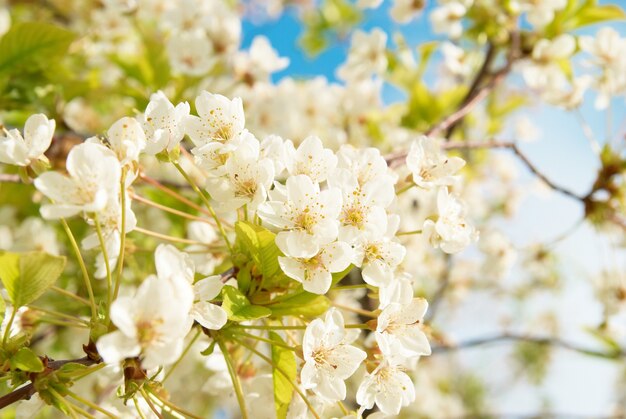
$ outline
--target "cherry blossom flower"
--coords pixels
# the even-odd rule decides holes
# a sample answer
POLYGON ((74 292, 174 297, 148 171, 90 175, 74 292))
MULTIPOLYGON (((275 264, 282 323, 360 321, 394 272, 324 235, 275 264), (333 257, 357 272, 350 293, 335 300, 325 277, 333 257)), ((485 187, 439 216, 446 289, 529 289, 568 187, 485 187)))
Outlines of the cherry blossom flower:
POLYGON ((458 157, 448 157, 442 152, 436 139, 424 136, 422 136, 411 143, 411 147, 406 159, 407 168, 412 172, 413 180, 417 186, 428 189, 434 186, 453 185, 457 179, 456 173, 465 165, 465 161, 458 157))
POLYGON ((284 248, 289 250, 288 256, 302 258, 310 258, 317 254, 321 245, 327 244, 335 240, 338 234, 338 223, 337 218, 341 210, 342 199, 340 189, 331 188, 320 191, 319 185, 315 183, 306 175, 296 175, 288 178, 283 192, 275 188, 275 194, 270 194, 271 200, 259 206, 258 214, 263 221, 281 230, 287 230, 277 233, 276 241, 282 243, 284 248))
POLYGON ((314 320, 307 326, 303 340, 303 351, 305 363, 301 372, 301 380, 303 388, 312 390, 320 396, 329 401, 335 401, 344 400, 346 396, 346 386, 344 381, 352 375, 366 357, 366 353, 360 349, 350 345, 356 336, 351 337, 345 331, 343 317, 338 310, 332 308, 326 313, 325 320, 319 319, 314 320))
POLYGON ((141 119, 147 142, 144 152, 148 154, 153 155, 165 150, 169 152, 176 148, 185 135, 183 122, 188 117, 190 110, 189 104, 186 101, 175 106, 169 101, 163 92, 159 91, 151 96, 150 101, 141 119))
POLYGON ((425 221, 423 229, 423 234, 430 239, 431 244, 447 253, 456 253, 462 250, 478 238, 478 235, 473 226, 469 224, 465 218, 466 209, 463 203, 453 195, 449 194, 447 188, 439 188, 437 199, 437 204, 439 215, 436 222, 429 219, 425 221))
POLYGON ((337 158, 331 149, 324 148, 322 141, 319 137, 309 136, 301 143, 297 149, 290 147, 292 143, 287 143, 288 151, 287 169, 291 175, 307 175, 314 182, 319 183, 324 181, 337 164, 337 158))
POLYGON ((362 380, 356 394, 356 401, 360 405, 362 410, 366 409, 370 409, 376 404, 382 413, 389 415, 395 415, 399 414, 402 407, 407 406, 415 400, 415 386, 412 380, 407 373, 402 358, 393 355, 393 350, 387 341, 381 341, 380 347, 383 357, 380 363, 371 373, 366 375, 362 380))
POLYGON ((140 356, 144 368, 149 369, 173 363, 181 354, 183 347, 183 339, 189 329, 185 327, 191 306, 190 302, 176 299, 175 285, 154 275, 147 277, 137 290, 134 296, 120 297, 114 301, 111 307, 111 320, 118 330, 103 336, 96 343, 98 352, 105 362, 109 364, 116 364, 125 359, 140 356))
POLYGON ((49 147, 51 143, 55 128, 55 120, 48 120, 46 116, 42 114, 36 114, 29 117, 25 123, 24 132, 24 136, 16 129, 6 131, 4 135, 0 134, 0 162, 10 164, 21 166, 27 166, 39 160, 47 161, 44 153, 49 147))
POLYGON ((422 330, 423 317, 427 310, 428 304, 426 300, 421 298, 416 298, 407 304, 392 303, 385 307, 378 318, 375 338, 381 347, 389 347, 392 354, 404 357, 411 357, 431 354, 431 348, 426 336, 422 330))
POLYGON ((245 125, 245 118, 243 110, 243 106, 241 98, 235 98, 231 100, 219 94, 213 94, 203 91, 196 99, 195 104, 199 116, 188 116, 186 122, 186 132, 197 147, 203 145, 211 141, 225 142, 231 140, 241 134, 245 125))
POLYGON ((330 288, 332 281, 332 273, 341 272, 347 269, 353 259, 351 246, 343 242, 335 242, 322 246, 317 254, 310 257, 295 257, 289 255, 300 252, 298 247, 295 252, 291 249, 298 244, 290 240, 290 236, 277 236, 276 243, 279 249, 288 256, 278 258, 281 269, 287 276, 294 279, 303 284, 303 287, 306 291, 317 294, 325 294, 330 288))
POLYGON ((55 219, 69 217, 81 213, 96 213, 105 209, 110 199, 116 199, 119 194, 121 171, 120 163, 110 150, 99 144, 87 142, 74 147, 68 155, 66 166, 69 176, 65 176, 57 172, 46 172, 39 176, 34 183, 36 188, 53 201, 52 204, 43 205, 41 209, 42 216, 47 219, 55 219))

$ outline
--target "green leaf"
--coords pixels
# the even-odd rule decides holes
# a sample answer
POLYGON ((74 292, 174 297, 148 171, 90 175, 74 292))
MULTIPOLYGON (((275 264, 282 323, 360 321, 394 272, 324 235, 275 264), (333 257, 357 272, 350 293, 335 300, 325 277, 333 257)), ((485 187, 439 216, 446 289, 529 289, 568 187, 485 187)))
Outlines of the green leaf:
POLYGON ((271 305, 272 315, 275 317, 288 316, 286 315, 295 316, 316 317, 326 312, 330 305, 330 301, 327 297, 303 291, 281 301, 281 302, 271 305))
POLYGON ((252 305, 250 302, 237 288, 227 285, 222 288, 222 297, 223 299, 222 308, 227 312, 229 320, 238 321, 254 320, 270 316, 272 312, 269 308, 261 306, 252 305))
POLYGON ((9 252, 4 252, 0 254, 0 279, 4 285, 12 302, 15 307, 20 307, 28 304, 34 301, 46 291, 60 276, 64 269, 66 261, 65 257, 54 256, 43 252, 13 253, 9 252))
POLYGON ((73 33, 67 30, 54 25, 40 22, 24 22, 13 25, 10 29, 0 40, 0 72, 16 72, 18 67, 37 64, 46 65, 51 64, 51 60, 64 54, 75 37, 73 33))
POLYGON ((235 228, 238 244, 242 246, 244 251, 248 252, 254 261, 264 278, 269 278, 276 274, 280 269, 278 262, 278 257, 282 254, 275 243, 275 234, 261 226, 241 221, 235 224, 235 228))
POLYGON ((43 364, 40 358, 29 348, 23 347, 16 352, 10 359, 11 368, 15 370, 18 369, 22 371, 31 372, 42 372, 44 368, 43 364))
POLYGON ((622 20, 626 19, 626 15, 620 7, 616 5, 604 5, 600 6, 596 6, 582 7, 573 17, 569 23, 570 23, 573 28, 577 28, 597 23, 613 20, 622 20))
POLYGON ((85 365, 73 362, 70 362, 63 365, 57 370, 57 374, 67 374, 71 376, 72 375, 76 372, 78 372, 86 370, 88 368, 85 365))
MULTIPOLYGON (((293 351, 277 345, 272 345, 272 361, 275 368, 273 368, 273 378, 274 396, 277 418, 282 419, 286 418, 289 405, 293 396, 293 387, 291 383, 295 383, 297 372, 295 354, 293 351)), ((284 344, 284 340, 276 332, 270 332, 269 336, 271 340, 284 344)))

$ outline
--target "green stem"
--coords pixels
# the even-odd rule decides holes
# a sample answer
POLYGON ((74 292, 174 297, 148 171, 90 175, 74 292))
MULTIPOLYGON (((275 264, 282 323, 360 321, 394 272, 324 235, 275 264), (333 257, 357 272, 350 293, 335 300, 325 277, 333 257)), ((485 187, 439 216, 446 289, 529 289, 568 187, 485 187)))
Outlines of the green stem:
POLYGON ((146 419, 142 412, 140 408, 136 397, 133 397, 132 399, 135 406, 135 408, 141 419, 146 419))
POLYGON ((68 395, 72 398, 94 410, 104 414, 106 416, 112 418, 116 418, 116 416, 101 407, 94 403, 88 400, 69 390, 66 390, 68 395))
POLYGON ((209 211, 211 215, 214 219, 220 233, 225 241, 230 252, 232 253, 232 247, 229 241, 222 224, 205 194, 203 192, 195 183, 178 162, 172 160, 172 163, 180 173, 191 186, 198 195, 209 211))
POLYGON ((412 235, 421 234, 422 232, 422 230, 411 230, 413 231, 401 232, 396 234, 396 236, 403 236, 412 235))
POLYGON ((248 338, 257 340, 263 342, 268 343, 274 346, 278 346, 284 348, 288 350, 295 351, 295 348, 286 344, 285 344, 271 340, 266 338, 241 331, 237 331, 237 336, 242 336, 248 338))
POLYGON ((51 286, 50 288, 51 290, 68 297, 73 299, 86 305, 90 305, 89 301, 81 297, 59 287, 55 286, 51 286))
POLYGON ((178 406, 164 399, 163 399, 148 386, 144 388, 146 392, 153 395, 158 401, 162 406, 160 407, 168 407, 164 410, 173 410, 191 418, 196 419, 202 419, 202 418, 181 408, 178 406))
POLYGON ((275 370, 279 372, 282 376, 283 375, 293 388, 299 395, 315 418, 320 419, 320 417, 317 413, 304 393, 299 388, 290 378, 283 368, 277 365, 269 358, 255 349, 248 345, 244 342, 237 340, 237 342, 247 349, 262 359, 275 370))
POLYGON ((224 357, 233 385, 240 408, 241 412, 242 419, 248 419, 248 414, 246 406, 243 392, 240 381, 227 348, 222 340, 218 339, 217 342, 224 357))
POLYGON ((249 325, 238 324, 231 326, 234 328, 250 329, 261 330, 302 330, 306 329, 306 325, 298 326, 259 326, 249 325))
POLYGON ((15 317, 17 312, 17 307, 13 305, 10 317, 6 326, 3 336, 2 344, 4 348, 5 347, 10 334, 10 331, 15 317))
POLYGON ((193 345, 199 337, 202 331, 201 329, 198 329, 195 335, 184 350, 179 358, 167 372, 164 377, 161 383, 164 383, 169 377, 175 369, 178 366, 189 351, 193 345))
MULTIPOLYGON (((96 230, 102 253, 105 265, 107 282, 107 311, 110 310, 111 305, 112 301, 113 291, 113 287, 111 271, 108 256, 108 254, 101 227, 97 214, 94 214, 94 221, 96 230)), ((107 316, 108 319, 108 313, 107 316)))
POLYGON ((358 289, 369 288, 368 284, 355 284, 353 285, 348 285, 336 286, 331 289, 334 291, 351 290, 358 289))
POLYGON ((75 238, 65 219, 60 219, 61 222, 67 234, 78 261, 89 296, 92 318, 94 322, 97 317, 97 312, 94 294, 92 289, 91 282, 84 260, 80 252, 80 250, 75 238))
POLYGON ((125 183, 126 179, 126 168, 122 172, 120 188, 121 186, 121 218, 120 241, 120 246, 117 264, 117 269, 113 296, 113 300, 117 299, 118 295, 123 271, 125 251, 126 230, 126 187, 125 183))
POLYGON ((177 243, 193 245, 205 245, 204 243, 197 241, 171 236, 164 234, 145 229, 139 227, 135 227, 133 231, 139 233, 143 234, 163 240, 177 243))
POLYGON ((36 306, 29 305, 28 307, 33 310, 39 311, 43 313, 58 317, 64 319, 64 321, 72 321, 83 324, 87 326, 90 324, 86 321, 81 319, 64 313, 36 306))

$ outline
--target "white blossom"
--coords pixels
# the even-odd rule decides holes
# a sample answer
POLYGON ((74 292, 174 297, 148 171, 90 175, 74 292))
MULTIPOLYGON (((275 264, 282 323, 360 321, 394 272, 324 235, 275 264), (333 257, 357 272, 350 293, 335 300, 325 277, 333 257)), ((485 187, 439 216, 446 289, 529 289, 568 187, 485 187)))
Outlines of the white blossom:
POLYGON ((27 166, 39 160, 47 161, 43 153, 50 147, 55 128, 55 120, 48 120, 46 116, 42 114, 36 114, 29 117, 25 124, 23 137, 18 129, 13 129, 0 135, 0 162, 10 164, 21 166, 27 166))
POLYGON ((431 355, 431 349, 427 338, 422 329, 423 319, 428 307, 427 300, 420 298, 416 298, 407 304, 392 303, 383 309, 378 317, 375 337, 380 346, 385 346, 390 348, 392 354, 408 358, 416 356, 431 355))
POLYGON ((420 187, 428 189, 435 186, 452 185, 456 182, 457 178, 456 173, 465 165, 465 161, 458 157, 447 157, 441 150, 438 141, 430 137, 422 136, 412 142, 406 161, 407 168, 411 171, 414 183, 420 187))
POLYGON ((148 154, 153 155, 165 150, 169 152, 176 148, 185 135, 183 123, 189 115, 190 109, 188 102, 179 103, 176 107, 169 101, 163 92, 160 91, 152 95, 144 113, 141 118, 141 121, 146 138, 146 146, 144 151, 148 154))
POLYGON ((288 256, 284 257, 278 257, 278 261, 283 272, 289 277, 294 279, 303 284, 304 290, 317 294, 325 294, 331 286, 333 273, 341 272, 348 268, 353 258, 352 254, 352 250, 349 245, 343 242, 335 242, 322 246, 317 254, 309 257, 299 257, 290 255, 300 252, 298 247, 293 252, 292 248, 297 245, 290 241, 288 236, 277 236, 276 243, 279 249, 288 256))
POLYGON ((453 195, 449 194, 447 188, 443 187, 438 190, 437 199, 438 217, 436 222, 429 219, 425 221, 423 229, 423 234, 430 239, 431 244, 447 253, 456 253, 462 250, 478 238, 477 233, 472 225, 469 224, 465 217, 466 210, 464 205, 458 198, 453 195))
POLYGON ((110 150, 100 144, 92 143, 83 143, 73 148, 68 155, 66 166, 69 176, 65 176, 57 172, 46 172, 39 176, 34 183, 36 188, 53 201, 52 204, 43 205, 41 209, 42 216, 47 219, 55 219, 69 217, 81 213, 94 213, 104 210, 110 199, 116 199, 119 193, 120 187, 121 167, 119 162, 110 150))
POLYGON ((332 308, 326 313, 325 320, 319 319, 314 320, 307 326, 303 340, 303 353, 305 362, 301 372, 301 380, 303 388, 312 390, 318 395, 329 401, 339 401, 346 399, 346 386, 344 381, 352 375, 366 357, 366 353, 360 349, 350 345, 355 337, 350 340, 350 335, 345 332, 343 317, 338 310, 332 308))
POLYGON ((338 236, 338 223, 337 218, 341 210, 342 201, 340 189, 332 188, 323 190, 306 175, 296 175, 288 178, 283 191, 278 187, 273 191, 272 198, 259 207, 258 214, 263 221, 270 225, 282 230, 277 234, 276 241, 283 243, 283 247, 288 249, 290 257, 309 258, 319 253, 320 246, 332 242, 338 236))

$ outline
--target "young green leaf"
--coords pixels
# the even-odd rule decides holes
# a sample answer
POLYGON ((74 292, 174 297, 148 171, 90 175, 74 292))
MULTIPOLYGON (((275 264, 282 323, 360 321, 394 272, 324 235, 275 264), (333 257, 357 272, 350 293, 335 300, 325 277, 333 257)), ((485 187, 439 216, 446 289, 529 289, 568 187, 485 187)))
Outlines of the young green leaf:
POLYGON ((43 252, 13 253, 4 252, 0 254, 0 279, 4 285, 11 301, 15 307, 20 307, 28 304, 34 301, 46 291, 60 276, 64 269, 66 261, 65 257, 54 256, 43 252))
MULTIPOLYGON (((276 415, 278 419, 286 418, 289 405, 293 396, 293 387, 291 383, 295 383, 297 372, 295 354, 294 352, 278 345, 272 345, 271 355, 274 366, 273 373, 273 378, 274 396, 276 411, 276 415)), ((270 332, 268 337, 272 340, 283 345, 285 344, 284 340, 275 332, 270 332)))
POLYGON ((44 65, 54 58, 64 54, 75 37, 73 33, 67 30, 54 25, 40 22, 23 22, 13 25, 9 30, 0 40, 0 73, 11 73, 24 66, 40 64, 44 65))
POLYGON ((237 288, 227 285, 222 288, 222 296, 223 300, 222 307, 226 312, 230 320, 239 321, 254 320, 270 316, 272 312, 269 308, 261 306, 252 305, 250 302, 237 288))
POLYGON ((235 228, 238 244, 242 247, 242 251, 249 253, 264 278, 270 278, 279 271, 278 256, 282 255, 275 243, 275 234, 260 226, 240 221, 235 224, 235 228))
POLYGON ((326 296, 314 294, 304 291, 283 300, 277 304, 271 305, 272 315, 276 317, 287 316, 287 315, 294 316, 316 317, 326 312, 330 305, 330 301, 326 296))
POLYGON ((19 370, 27 372, 42 372, 44 368, 43 364, 40 358, 29 348, 23 347, 16 352, 10 359, 10 365, 13 370, 19 370))

